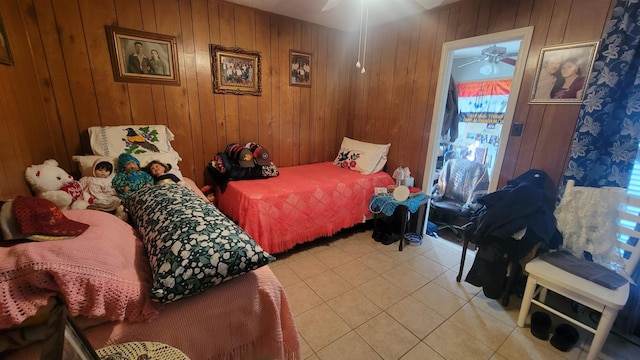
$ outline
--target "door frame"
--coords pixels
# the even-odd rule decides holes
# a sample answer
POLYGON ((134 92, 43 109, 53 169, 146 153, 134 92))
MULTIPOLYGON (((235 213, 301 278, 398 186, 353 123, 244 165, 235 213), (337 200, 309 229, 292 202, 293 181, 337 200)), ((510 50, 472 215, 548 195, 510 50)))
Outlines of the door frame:
MULTIPOLYGON (((443 43, 437 87, 430 132, 429 143, 424 170, 422 188, 426 192, 430 192, 434 181, 440 136, 442 128, 448 89, 453 61, 453 54, 455 50, 482 45, 490 45, 494 43, 512 40, 521 40, 511 85, 511 89, 505 113, 498 150, 490 179, 489 192, 496 190, 509 136, 526 64, 534 26, 529 26, 521 28, 452 41, 443 43)), ((425 220, 425 229, 427 223, 425 220)))

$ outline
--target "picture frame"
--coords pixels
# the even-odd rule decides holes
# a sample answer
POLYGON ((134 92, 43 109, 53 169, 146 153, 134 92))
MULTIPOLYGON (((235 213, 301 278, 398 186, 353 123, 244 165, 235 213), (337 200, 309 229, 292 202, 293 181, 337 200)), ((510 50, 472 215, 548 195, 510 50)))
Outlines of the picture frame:
POLYGON ((0 15, 0 63, 7 65, 13 65, 14 63, 13 57, 10 48, 3 21, 0 15))
POLYGON ((291 68, 290 85, 292 86, 311 87, 311 54, 302 51, 290 50, 290 60, 291 68))
POLYGON ((261 79, 262 71, 261 53, 257 51, 244 50, 240 48, 226 47, 214 44, 210 44, 210 55, 211 61, 214 93, 244 95, 251 95, 260 96, 262 89, 261 79))
POLYGON ((105 26, 114 76, 114 80, 118 82, 127 82, 179 86, 180 82, 177 52, 177 41, 175 36, 166 35, 112 26, 105 26))
POLYGON ((577 43, 546 47, 541 49, 536 68, 535 76, 529 100, 531 104, 541 103, 548 104, 562 104, 581 103, 587 86, 599 41, 577 43))

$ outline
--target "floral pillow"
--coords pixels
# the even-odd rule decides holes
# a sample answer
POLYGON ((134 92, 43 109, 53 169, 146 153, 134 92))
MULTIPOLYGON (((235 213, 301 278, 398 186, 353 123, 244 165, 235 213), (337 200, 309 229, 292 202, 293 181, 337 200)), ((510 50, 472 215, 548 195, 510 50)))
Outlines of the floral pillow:
POLYGON ((125 200, 124 204, 140 233, 148 255, 153 275, 153 285, 151 291, 151 299, 162 302, 172 302, 195 294, 205 289, 236 277, 267 264, 276 259, 261 248, 253 239, 215 207, 188 188, 173 183, 165 186, 153 186, 139 190, 125 200))
POLYGON ((359 152, 347 149, 341 149, 338 154, 334 161, 334 164, 343 168, 352 170, 356 170, 359 158, 361 157, 361 153, 359 152))
POLYGON ((364 175, 376 173, 382 170, 387 161, 387 155, 391 144, 377 144, 364 142, 344 137, 338 154, 333 164, 352 170, 358 171, 364 175))

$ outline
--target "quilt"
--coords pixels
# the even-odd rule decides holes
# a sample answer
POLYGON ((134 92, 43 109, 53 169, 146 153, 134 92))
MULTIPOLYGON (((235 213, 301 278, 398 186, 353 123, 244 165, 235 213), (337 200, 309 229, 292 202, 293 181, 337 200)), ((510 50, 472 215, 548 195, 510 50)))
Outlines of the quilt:
POLYGON ((269 179, 233 181, 228 184, 225 192, 218 196, 218 208, 232 219, 264 249, 271 254, 289 250, 297 244, 332 235, 342 229, 351 227, 372 217, 369 207, 370 199, 374 192, 374 187, 386 187, 395 183, 389 174, 382 172, 366 175, 338 167, 331 162, 320 163, 280 168, 280 175, 269 179))

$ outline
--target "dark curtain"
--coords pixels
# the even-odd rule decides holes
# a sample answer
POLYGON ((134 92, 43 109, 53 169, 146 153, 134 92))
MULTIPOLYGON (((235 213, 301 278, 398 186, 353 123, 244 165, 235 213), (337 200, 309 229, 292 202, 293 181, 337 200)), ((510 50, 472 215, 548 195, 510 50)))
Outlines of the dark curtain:
MULTIPOLYGON (((640 64, 640 54, 638 46, 640 41, 640 2, 629 0, 618 0, 615 5, 612 17, 607 24, 604 36, 600 43, 582 104, 572 144, 569 164, 564 176, 563 185, 570 179, 575 180, 577 186, 586 186, 595 187, 610 186, 627 188, 636 158, 640 128, 640 76, 638 72, 640 64)), ((640 337, 640 293, 638 286, 632 285, 630 297, 624 310, 620 312, 614 329, 624 335, 633 334, 640 337)), ((631 277, 640 285, 640 267, 637 267, 631 277)))

